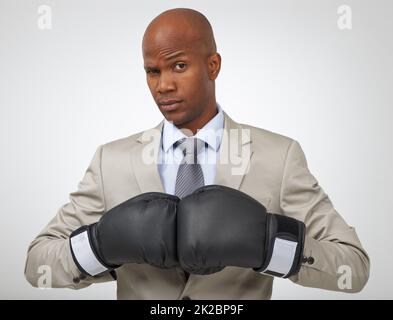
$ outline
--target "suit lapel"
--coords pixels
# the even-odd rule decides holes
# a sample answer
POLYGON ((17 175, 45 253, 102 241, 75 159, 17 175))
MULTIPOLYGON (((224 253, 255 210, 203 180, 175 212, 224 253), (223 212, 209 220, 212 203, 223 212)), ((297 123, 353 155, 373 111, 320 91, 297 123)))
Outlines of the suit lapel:
POLYGON ((164 121, 161 121, 156 127, 145 131, 137 139, 138 144, 131 150, 131 161, 136 180, 140 189, 141 193, 152 192, 165 192, 158 170, 158 159, 161 137, 162 128, 164 121))
POLYGON ((239 124, 235 122, 224 112, 224 130, 219 153, 219 158, 216 165, 216 171, 215 184, 227 186, 238 190, 245 175, 249 171, 250 162, 253 152, 252 147, 252 143, 249 129, 244 128, 239 124))

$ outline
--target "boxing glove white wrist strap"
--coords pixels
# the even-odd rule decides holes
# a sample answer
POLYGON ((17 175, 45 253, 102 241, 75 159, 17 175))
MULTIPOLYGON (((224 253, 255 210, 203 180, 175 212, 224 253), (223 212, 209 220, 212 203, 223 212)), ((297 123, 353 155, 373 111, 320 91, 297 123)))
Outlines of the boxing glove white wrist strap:
POLYGON ((291 269, 294 261, 296 250, 298 243, 293 241, 286 240, 279 238, 275 238, 272 256, 267 267, 264 271, 261 271, 261 273, 267 272, 268 275, 270 271, 271 272, 277 274, 282 274, 284 278, 291 269))
POLYGON ((71 249, 73 252, 75 258, 83 270, 92 276, 96 275, 105 271, 109 270, 99 262, 94 253, 91 247, 87 230, 72 237, 71 238, 71 249))

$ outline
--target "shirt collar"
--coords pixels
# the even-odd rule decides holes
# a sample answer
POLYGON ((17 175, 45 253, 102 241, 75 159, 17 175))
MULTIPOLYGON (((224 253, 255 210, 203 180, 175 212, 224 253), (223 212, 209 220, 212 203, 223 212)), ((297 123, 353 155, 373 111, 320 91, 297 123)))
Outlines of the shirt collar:
MULTIPOLYGON (((216 103, 218 112, 203 128, 199 129, 194 137, 201 139, 216 151, 219 149, 221 143, 222 133, 224 126, 224 118, 223 111, 220 105, 216 103)), ((177 141, 187 136, 173 124, 165 119, 164 122, 162 136, 162 145, 165 152, 167 152, 173 145, 177 141)))

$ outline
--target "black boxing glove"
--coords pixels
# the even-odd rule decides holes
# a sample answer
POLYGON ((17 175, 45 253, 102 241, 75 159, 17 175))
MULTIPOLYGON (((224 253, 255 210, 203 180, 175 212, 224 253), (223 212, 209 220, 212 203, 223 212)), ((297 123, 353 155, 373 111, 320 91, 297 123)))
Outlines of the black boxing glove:
POLYGON ((179 198, 168 194, 156 192, 150 192, 139 195, 120 204, 110 210, 96 223, 80 227, 70 235, 70 245, 74 261, 82 273, 92 276, 99 274, 107 270, 112 270, 126 263, 146 263, 161 268, 170 268, 178 265, 176 242, 176 209, 179 198))
POLYGON ((210 274, 221 270, 227 266, 234 266, 251 268, 255 271, 285 278, 297 273, 302 263, 305 232, 305 224, 295 219, 276 214, 267 213, 266 208, 256 200, 244 193, 228 187, 217 185, 209 185, 200 188, 182 199, 178 205, 177 223, 178 243, 178 258, 183 269, 190 273, 199 274, 210 274))

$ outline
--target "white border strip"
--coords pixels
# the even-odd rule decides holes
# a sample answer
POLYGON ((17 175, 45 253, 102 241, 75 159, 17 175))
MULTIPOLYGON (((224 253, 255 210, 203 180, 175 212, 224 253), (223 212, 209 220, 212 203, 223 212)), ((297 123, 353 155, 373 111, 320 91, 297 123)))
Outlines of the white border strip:
POLYGON ((293 264, 294 259, 296 250, 298 244, 297 242, 276 238, 274 243, 273 252, 271 259, 268 266, 267 266, 266 270, 262 271, 261 273, 268 271, 276 272, 282 274, 285 276, 288 274, 293 264))
POLYGON ((76 235, 71 238, 71 244, 74 255, 81 267, 92 276, 103 272, 108 269, 102 265, 97 259, 90 245, 88 237, 87 231, 85 231, 76 235))

